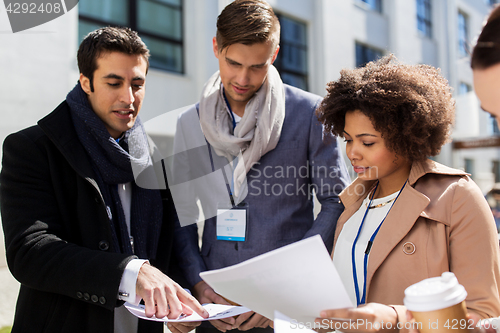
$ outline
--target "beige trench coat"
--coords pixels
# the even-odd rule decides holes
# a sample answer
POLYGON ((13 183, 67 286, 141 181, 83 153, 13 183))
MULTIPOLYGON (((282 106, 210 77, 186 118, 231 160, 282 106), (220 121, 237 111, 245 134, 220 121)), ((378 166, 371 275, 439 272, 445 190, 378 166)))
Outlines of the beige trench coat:
MULTIPOLYGON (((412 164, 408 181, 376 236, 369 258, 367 272, 367 302, 374 302, 391 305, 397 310, 400 323, 406 322, 406 308, 402 306, 405 288, 426 278, 439 276, 446 271, 452 271, 468 293, 466 301, 467 308, 483 318, 500 315, 499 285, 500 281, 499 258, 499 243, 495 223, 489 207, 480 190, 467 174, 462 171, 447 167, 431 160, 412 164)), ((339 196, 346 209, 338 220, 335 236, 335 243, 346 221, 358 210, 367 194, 375 184, 375 181, 363 181, 358 178, 339 196)), ((351 269, 351 267, 337 267, 337 269, 351 269)))

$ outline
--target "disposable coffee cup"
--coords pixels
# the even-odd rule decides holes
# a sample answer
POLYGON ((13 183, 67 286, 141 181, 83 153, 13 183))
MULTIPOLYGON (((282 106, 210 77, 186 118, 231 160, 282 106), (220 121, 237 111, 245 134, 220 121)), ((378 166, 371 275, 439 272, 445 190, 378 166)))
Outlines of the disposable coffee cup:
POLYGON ((445 272, 439 277, 429 278, 421 281, 406 288, 405 292, 404 305, 412 314, 415 320, 415 327, 422 333, 432 333, 452 331, 456 333, 469 332, 470 323, 467 321, 465 301, 467 294, 464 287, 459 284, 455 276, 452 272, 445 272))

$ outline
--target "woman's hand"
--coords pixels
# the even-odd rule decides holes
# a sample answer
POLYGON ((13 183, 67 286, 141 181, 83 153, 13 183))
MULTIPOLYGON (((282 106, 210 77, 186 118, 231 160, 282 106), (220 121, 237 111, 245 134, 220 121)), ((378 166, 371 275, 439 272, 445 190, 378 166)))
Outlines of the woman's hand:
POLYGON ((377 303, 370 303, 354 308, 348 308, 322 311, 320 315, 321 317, 316 319, 316 322, 320 325, 320 329, 330 331, 337 329, 345 333, 356 332, 365 332, 369 333, 374 332, 382 332, 397 331, 398 318, 395 309, 389 306, 377 303))

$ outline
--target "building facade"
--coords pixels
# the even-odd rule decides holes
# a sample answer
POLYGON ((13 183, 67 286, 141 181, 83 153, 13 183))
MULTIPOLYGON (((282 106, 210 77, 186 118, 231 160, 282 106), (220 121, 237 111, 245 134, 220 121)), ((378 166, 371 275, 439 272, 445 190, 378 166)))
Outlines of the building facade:
MULTIPOLYGON (((457 111, 452 143, 446 145, 436 160, 445 164, 468 171, 485 194, 500 178, 500 152, 497 135, 499 131, 491 117, 481 110, 477 99, 472 90, 472 74, 469 64, 471 48, 484 20, 496 0, 268 0, 278 15, 282 25, 281 50, 276 63, 284 81, 323 96, 327 82, 337 79, 342 68, 352 68, 392 52, 403 62, 413 64, 428 64, 440 68, 454 89, 457 111)), ((212 49, 212 39, 215 34, 217 15, 231 0, 80 0, 78 6, 57 19, 25 31, 12 33, 5 6, 0 5, 0 95, 4 106, 0 126, 0 138, 2 142, 8 134, 34 124, 57 106, 76 83, 79 76, 76 60, 77 48, 83 36, 89 31, 104 25, 127 25, 138 31, 152 51, 151 66, 147 81, 147 97, 144 102, 141 117, 165 155, 169 154, 175 132, 176 117, 183 107, 197 102, 205 82, 218 68, 212 49)), ((0 257, 0 267, 6 265, 3 253, 0 257)))
MULTIPOLYGON (((0 128, 0 141, 9 133, 33 124, 56 106, 77 81, 78 73, 75 54, 79 43, 88 31, 107 25, 127 25, 138 31, 152 52, 151 67, 148 77, 147 94, 141 115, 151 132, 168 154, 175 131, 175 120, 180 108, 197 102, 204 83, 218 68, 212 49, 212 45, 217 15, 231 0, 80 0, 77 7, 57 19, 40 26, 14 34, 10 33, 6 9, 0 7, 0 30, 6 32, 1 35, 0 62, 4 79, 0 83, 0 90, 7 110, 0 128)), ((453 87, 457 103, 456 125, 453 135, 454 140, 463 141, 468 139, 489 137, 499 132, 491 118, 481 111, 472 89, 472 75, 469 65, 469 50, 495 0, 268 0, 279 16, 282 25, 281 50, 276 64, 285 82, 321 95, 325 94, 325 83, 338 78, 341 68, 352 68, 392 52, 403 62, 428 64, 440 68, 453 87)), ((500 155, 498 147, 482 148, 480 144, 470 148, 449 144, 435 160, 469 171, 484 192, 495 182, 500 181, 500 155)))

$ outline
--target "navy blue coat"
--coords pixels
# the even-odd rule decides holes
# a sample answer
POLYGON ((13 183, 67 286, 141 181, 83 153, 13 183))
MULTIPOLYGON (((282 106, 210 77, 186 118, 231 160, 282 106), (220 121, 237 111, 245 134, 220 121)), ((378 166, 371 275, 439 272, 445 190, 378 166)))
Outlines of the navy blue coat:
MULTIPOLYGON (((285 85, 285 117, 280 139, 275 149, 262 156, 247 174, 248 194, 244 200, 249 206, 249 215, 247 223, 246 239, 243 243, 216 239, 216 218, 205 219, 201 250, 198 245, 197 228, 196 224, 176 228, 175 249, 186 278, 192 286, 200 281, 199 273, 203 271, 227 267, 280 247, 317 234, 321 235, 329 251, 332 250, 336 222, 344 207, 337 197, 350 180, 337 139, 324 131, 314 112, 322 97, 285 85), (313 212, 313 189, 322 206, 319 214, 315 220, 313 212)), ((177 159, 178 177, 174 181, 181 184, 175 186, 170 182, 174 201, 182 222, 185 210, 192 213, 192 223, 196 222, 197 214, 196 198, 200 198, 205 214, 211 208, 206 205, 215 205, 216 189, 213 185, 201 186, 191 193, 190 203, 178 201, 176 193, 183 194, 189 191, 189 184, 196 182, 203 184, 203 180, 217 174, 213 171, 207 144, 203 135, 195 105, 179 116, 174 147, 177 159), (182 150, 193 151, 183 159, 182 150), (185 186, 176 191, 177 186, 185 186), (181 205, 191 205, 185 209, 181 205)), ((217 155, 212 151, 212 156, 215 167, 227 164, 226 158, 217 155)), ((224 182, 221 187, 225 189, 224 182)))

